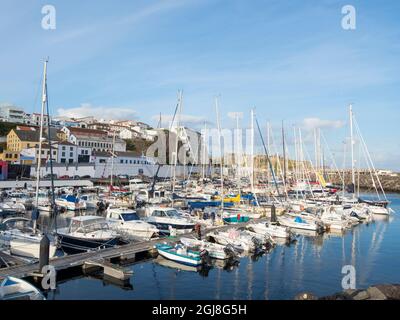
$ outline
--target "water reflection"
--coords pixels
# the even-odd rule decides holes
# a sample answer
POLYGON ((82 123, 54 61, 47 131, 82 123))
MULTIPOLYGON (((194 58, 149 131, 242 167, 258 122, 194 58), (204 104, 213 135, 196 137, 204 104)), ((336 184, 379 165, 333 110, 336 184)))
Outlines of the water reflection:
MULTIPOLYGON (((399 233, 400 229, 400 220, 395 213, 390 217, 375 216, 375 221, 368 224, 361 224, 346 232, 331 232, 320 235, 301 230, 295 242, 288 244, 280 241, 269 253, 241 257, 239 262, 231 265, 222 261, 213 260, 208 268, 199 268, 187 267, 162 258, 143 262, 130 267, 141 270, 134 274, 131 281, 135 286, 134 290, 128 290, 112 285, 104 285, 103 281, 79 277, 59 284, 52 298, 57 299, 91 299, 95 298, 116 299, 291 299, 301 291, 310 291, 320 296, 341 291, 342 265, 352 264, 356 267, 357 285, 363 287, 378 283, 399 283, 398 270, 400 258, 397 254, 400 243, 399 233)), ((391 195, 392 206, 395 210, 400 208, 400 195, 391 195)), ((67 218, 57 219, 57 224, 67 223, 67 218)))

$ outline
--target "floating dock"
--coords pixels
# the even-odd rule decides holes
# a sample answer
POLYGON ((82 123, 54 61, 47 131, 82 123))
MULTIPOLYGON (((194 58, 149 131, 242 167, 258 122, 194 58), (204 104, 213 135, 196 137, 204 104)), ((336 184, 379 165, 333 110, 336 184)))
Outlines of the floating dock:
MULTIPOLYGON (((155 244, 167 241, 173 242, 178 241, 181 237, 194 236, 197 234, 193 232, 191 233, 183 234, 175 237, 159 238, 148 241, 136 242, 110 248, 64 256, 50 259, 49 264, 54 267, 56 271, 61 271, 76 267, 82 267, 95 264, 103 268, 106 274, 110 271, 111 275, 119 272, 114 268, 109 265, 110 259, 116 259, 121 261, 134 259, 137 254, 151 252, 155 244), (107 270, 108 267, 115 270, 107 270)), ((37 277, 39 274, 39 262, 36 263, 17 265, 0 269, 0 277, 11 276, 19 278, 24 278, 32 276, 37 277)), ((231 228, 236 228, 243 227, 248 223, 240 223, 242 224, 215 226, 202 230, 202 235, 214 230, 225 230, 231 228)), ((116 277, 121 278, 120 272, 116 277)))

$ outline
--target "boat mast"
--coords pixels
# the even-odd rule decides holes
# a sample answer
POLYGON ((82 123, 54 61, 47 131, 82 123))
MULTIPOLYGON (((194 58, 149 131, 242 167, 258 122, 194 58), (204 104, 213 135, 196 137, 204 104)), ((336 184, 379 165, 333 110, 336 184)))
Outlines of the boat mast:
MULTIPOLYGON (((176 134, 176 138, 175 149, 173 153, 173 170, 172 191, 172 196, 175 192, 176 172, 177 158, 178 154, 179 134, 180 121, 181 117, 182 100, 182 96, 183 94, 181 89, 178 94, 177 116, 176 134)), ((172 207, 174 204, 174 196, 173 195, 172 197, 172 207)), ((173 124, 172 122, 171 127, 171 129, 173 124)))
POLYGON ((203 143, 202 147, 203 151, 202 162, 202 181, 204 185, 205 176, 207 174, 205 173, 206 167, 206 151, 207 131, 207 124, 205 121, 204 126, 204 131, 202 137, 202 143, 203 143))
POLYGON ((251 191, 253 197, 255 197, 254 186, 254 109, 251 109, 251 120, 250 143, 250 173, 251 191))
POLYGON ((352 182, 353 200, 355 197, 355 171, 354 154, 354 150, 353 131, 353 116, 352 105, 351 103, 349 107, 350 127, 350 135, 351 155, 351 168, 352 182))
MULTIPOLYGON (((39 142, 38 157, 37 161, 36 180, 36 185, 35 200, 36 208, 38 211, 39 185, 40 180, 41 156, 43 136, 44 112, 46 104, 47 97, 46 94, 47 64, 48 60, 45 60, 44 65, 43 75, 42 92, 42 99, 40 119, 39 142)), ((37 223, 37 219, 34 219, 34 220, 33 228, 36 233, 37 223)))
POLYGON ((218 101, 218 97, 215 97, 215 104, 217 121, 218 135, 219 146, 220 152, 220 166, 221 192, 221 209, 223 212, 224 206, 224 186, 223 167, 223 154, 221 138, 221 129, 219 113, 218 101))
MULTIPOLYGON (((270 123, 268 120, 267 125, 267 148, 269 152, 270 149, 270 123)), ((268 185, 270 184, 271 180, 271 172, 269 168, 268 169, 268 185)))
POLYGON ((283 183, 286 190, 286 153, 285 140, 284 123, 282 119, 282 138, 283 156, 283 183))
POLYGON ((110 196, 112 191, 113 186, 113 182, 114 168, 114 161, 115 139, 115 130, 113 130, 113 140, 112 144, 111 159, 111 170, 110 187, 110 196))
POLYGON ((239 129, 239 113, 236 113, 236 128, 237 132, 236 133, 237 147, 236 151, 237 155, 237 161, 236 159, 237 165, 237 171, 238 187, 238 192, 240 197, 241 191, 241 146, 241 135, 239 129))

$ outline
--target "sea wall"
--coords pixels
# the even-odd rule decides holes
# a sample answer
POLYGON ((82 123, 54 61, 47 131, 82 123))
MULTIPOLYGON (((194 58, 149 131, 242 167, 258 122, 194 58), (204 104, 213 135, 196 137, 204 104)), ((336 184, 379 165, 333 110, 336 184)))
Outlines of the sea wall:
POLYGON ((297 300, 400 300, 400 284, 378 284, 370 287, 366 289, 362 289, 356 290, 350 289, 328 296, 318 298, 311 293, 306 292, 298 294, 294 299, 297 300))
MULTIPOLYGON (((379 178, 381 182, 383 189, 387 192, 400 192, 400 175, 394 176, 385 175, 381 175, 379 178)), ((372 180, 370 173, 361 173, 356 175, 356 187, 359 182, 360 190, 366 191, 368 190, 375 191, 372 180)), ((338 185, 342 185, 342 180, 338 174, 330 174, 328 181, 338 185)), ((346 185, 351 184, 351 175, 346 173, 344 181, 346 185)), ((378 183, 375 176, 374 177, 375 182, 379 191, 378 183)))

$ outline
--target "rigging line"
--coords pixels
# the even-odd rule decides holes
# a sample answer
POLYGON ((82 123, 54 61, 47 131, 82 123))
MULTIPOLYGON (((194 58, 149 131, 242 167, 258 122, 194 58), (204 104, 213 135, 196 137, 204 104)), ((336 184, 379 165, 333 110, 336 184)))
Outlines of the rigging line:
POLYGON ((341 174, 341 173, 338 167, 332 152, 326 140, 322 130, 320 130, 323 141, 324 142, 329 154, 334 165, 335 169, 338 173, 341 180, 343 182, 344 178, 341 174))
MULTIPOLYGON (((356 119, 354 119, 355 126, 366 152, 371 165, 377 180, 379 184, 379 186, 381 190, 385 200, 387 201, 387 198, 380 180, 372 160, 370 153, 363 137, 361 133, 361 131, 358 125, 358 123, 356 119)), ((378 192, 378 196, 379 198, 379 194, 378 192)))
POLYGON ((267 157, 267 162, 268 160, 269 165, 272 175, 273 179, 276 189, 278 197, 280 198, 280 194, 278 186, 276 179, 275 173, 273 169, 272 165, 267 148, 266 148, 263 136, 261 132, 261 131, 257 117, 254 114, 254 116, 256 123, 260 136, 264 151, 267 157))
POLYGON ((48 141, 49 143, 50 161, 51 185, 51 206, 53 210, 54 222, 55 231, 57 234, 57 207, 55 201, 55 191, 53 169, 53 157, 51 135, 50 119, 49 104, 49 99, 47 83, 47 78, 46 81, 45 85, 46 97, 46 104, 48 131, 48 141))
MULTIPOLYGON (((305 149, 306 156, 310 164, 311 168, 311 170, 309 171, 314 171, 315 174, 317 174, 317 171, 313 164, 311 160, 311 157, 306 148, 305 149)), ((311 178, 310 172, 307 171, 306 171, 307 178, 309 178, 311 182, 311 178)), ((322 183, 321 185, 320 183, 321 191, 323 191, 322 183)))
MULTIPOLYGON (((286 198, 288 198, 288 196, 285 178, 283 172, 282 167, 280 162, 279 153, 276 146, 274 137, 272 133, 270 137, 272 144, 273 148, 276 154, 277 170, 279 172, 283 182, 285 195, 286 195, 286 198)), ((272 127, 270 124, 271 134, 272 132, 272 127)))

